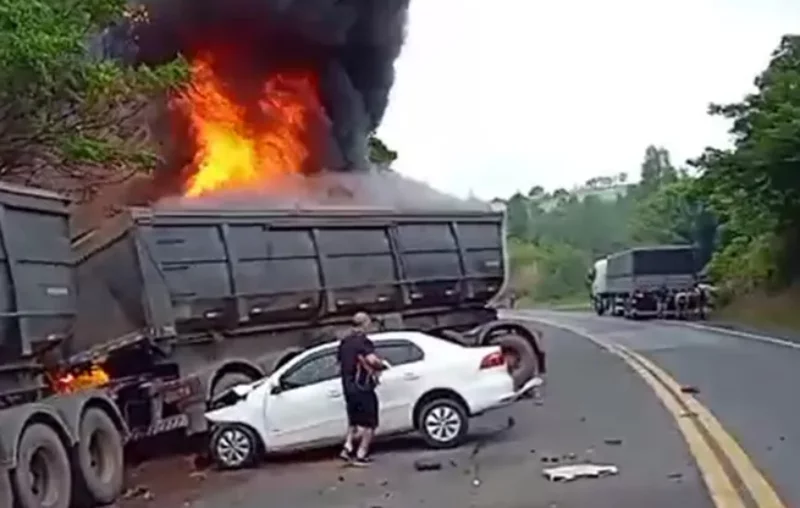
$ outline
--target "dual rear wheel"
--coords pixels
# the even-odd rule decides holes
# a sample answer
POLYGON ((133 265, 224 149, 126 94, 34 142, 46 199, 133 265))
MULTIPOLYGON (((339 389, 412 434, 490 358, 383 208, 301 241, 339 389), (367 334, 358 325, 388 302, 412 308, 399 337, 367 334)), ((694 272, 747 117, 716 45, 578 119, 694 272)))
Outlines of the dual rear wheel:
POLYGON ((73 502, 75 506, 88 506, 111 504, 120 494, 123 487, 123 445, 122 436, 113 421, 106 412, 98 408, 89 408, 81 419, 79 441, 73 450, 68 450, 62 437, 53 426, 42 422, 31 423, 24 429, 17 448, 16 466, 11 474, 10 481, 18 508, 69 508, 73 502))

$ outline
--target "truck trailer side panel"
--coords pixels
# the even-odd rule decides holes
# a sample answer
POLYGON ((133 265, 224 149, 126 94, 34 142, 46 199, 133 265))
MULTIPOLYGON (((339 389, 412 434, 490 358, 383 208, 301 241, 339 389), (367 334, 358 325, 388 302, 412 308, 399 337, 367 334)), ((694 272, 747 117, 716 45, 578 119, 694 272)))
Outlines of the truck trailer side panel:
POLYGON ((4 184, 0 185, 0 371, 14 376, 13 380, 0 374, 0 393, 19 382, 17 375, 36 352, 69 337, 75 310, 75 290, 68 230, 67 201, 53 193, 4 184))
POLYGON ((362 310, 378 314, 442 308, 482 309, 498 292, 505 281, 503 215, 497 212, 395 213, 370 210, 289 212, 204 211, 132 209, 112 226, 76 238, 78 288, 78 312, 73 350, 86 350, 112 337, 143 330, 160 337, 296 323, 316 323, 362 310))
POLYGON ((689 288, 694 282, 696 272, 694 250, 692 246, 677 245, 640 248, 633 249, 614 254, 608 258, 606 275, 609 293, 622 294, 637 291, 649 291, 664 287, 671 289, 678 289, 689 288))

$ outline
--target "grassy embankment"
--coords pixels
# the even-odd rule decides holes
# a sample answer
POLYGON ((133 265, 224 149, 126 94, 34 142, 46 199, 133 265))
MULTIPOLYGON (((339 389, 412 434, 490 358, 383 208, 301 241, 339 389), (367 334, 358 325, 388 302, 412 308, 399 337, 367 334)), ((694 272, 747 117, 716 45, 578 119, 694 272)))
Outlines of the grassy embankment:
POLYGON ((738 323, 767 332, 791 332, 800 333, 800 285, 788 290, 776 294, 756 293, 750 294, 738 298, 726 306, 718 310, 713 314, 712 319, 730 323, 738 323))

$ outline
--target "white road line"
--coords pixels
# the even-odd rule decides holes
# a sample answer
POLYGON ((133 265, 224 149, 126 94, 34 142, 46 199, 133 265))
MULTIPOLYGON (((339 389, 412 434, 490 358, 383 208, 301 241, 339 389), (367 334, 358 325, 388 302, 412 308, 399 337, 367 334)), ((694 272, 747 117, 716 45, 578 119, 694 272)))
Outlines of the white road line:
MULTIPOLYGON (((723 335, 727 335, 744 339, 757 341, 778 346, 791 348, 800 350, 800 342, 796 342, 764 335, 699 324, 690 322, 680 322, 663 320, 659 321, 650 321, 656 324, 681 328, 682 327, 723 335)), ((518 313, 524 319, 531 319, 540 320, 545 324, 557 327, 559 326, 552 323, 547 323, 534 313, 529 314, 524 311, 518 313)))
POLYGON ((724 335, 728 335, 750 340, 754 340, 774 345, 796 349, 800 349, 800 343, 759 334, 727 329, 694 323, 662 321, 656 323, 677 327, 683 327, 724 335))

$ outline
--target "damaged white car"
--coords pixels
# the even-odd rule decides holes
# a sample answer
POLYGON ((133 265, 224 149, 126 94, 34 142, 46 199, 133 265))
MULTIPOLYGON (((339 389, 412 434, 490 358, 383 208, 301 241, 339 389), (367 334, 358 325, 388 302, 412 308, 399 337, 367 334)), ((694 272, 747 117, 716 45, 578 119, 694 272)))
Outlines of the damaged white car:
MULTIPOLYGON (((543 382, 535 376, 516 391, 500 346, 466 347, 419 332, 379 332, 370 336, 379 356, 385 360, 388 368, 382 372, 377 392, 380 403, 378 436, 383 436, 418 431, 428 445, 434 448, 456 447, 468 433, 469 418, 511 404, 543 382)), ((205 413, 212 426, 210 451, 215 462, 222 468, 235 469, 252 465, 268 453, 336 444, 343 439, 347 428, 347 418, 337 355, 338 342, 331 342, 305 351, 290 360, 265 379, 232 388, 221 401, 224 405, 205 413)))

